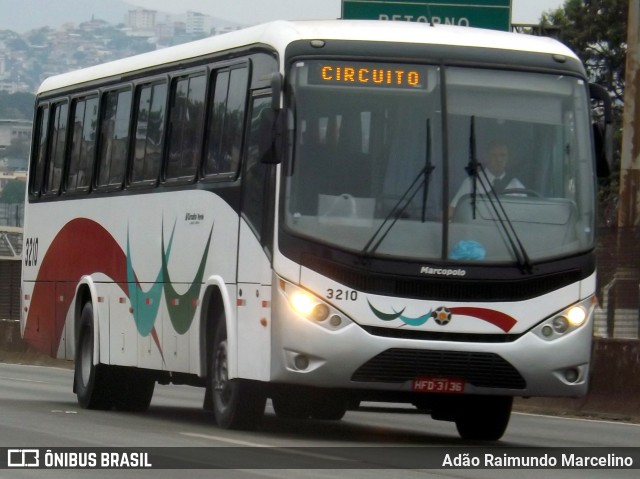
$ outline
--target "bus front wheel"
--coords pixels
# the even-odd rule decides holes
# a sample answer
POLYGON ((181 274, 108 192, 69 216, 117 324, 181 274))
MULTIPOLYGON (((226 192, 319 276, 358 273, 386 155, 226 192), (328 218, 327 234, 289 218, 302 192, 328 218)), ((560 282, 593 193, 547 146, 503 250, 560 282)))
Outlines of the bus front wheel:
POLYGON ((218 322, 215 333, 207 386, 210 390, 214 415, 218 426, 225 429, 240 429, 249 430, 257 428, 264 414, 266 399, 263 389, 257 384, 250 381, 229 378, 228 369, 228 345, 225 321, 222 317, 218 322))
POLYGON ((457 430, 461 438, 468 440, 476 440, 495 441, 500 439, 506 430, 509 422, 512 408, 513 398, 509 396, 470 396, 465 398, 465 403, 463 408, 456 412, 455 417, 455 422, 457 430))

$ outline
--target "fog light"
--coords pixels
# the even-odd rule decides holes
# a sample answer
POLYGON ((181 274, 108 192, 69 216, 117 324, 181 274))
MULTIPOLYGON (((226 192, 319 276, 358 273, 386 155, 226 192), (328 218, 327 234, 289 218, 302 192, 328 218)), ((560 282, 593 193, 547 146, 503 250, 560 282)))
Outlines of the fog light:
POLYGON ((340 326, 342 322, 342 318, 338 315, 332 315, 329 322, 330 322, 331 326, 335 327, 339 327, 340 326))
POLYGON ((328 306, 324 304, 318 304, 312 309, 310 317, 318 322, 323 321, 327 318, 330 312, 328 306))
POLYGON ((574 368, 570 368, 572 369, 567 369, 564 373, 565 378, 568 382, 573 383, 577 382, 579 378, 579 371, 574 368))
POLYGON ((307 357, 303 355, 296 355, 294 359, 294 364, 296 368, 300 370, 304 370, 308 368, 310 363, 308 357, 307 357))
POLYGON ((546 325, 542 328, 542 332, 543 336, 547 337, 547 338, 552 336, 553 334, 553 329, 551 326, 547 325, 546 325))
POLYGON ((558 316, 553 319, 553 328, 557 333, 561 334, 567 331, 569 327, 569 321, 563 316, 558 316))

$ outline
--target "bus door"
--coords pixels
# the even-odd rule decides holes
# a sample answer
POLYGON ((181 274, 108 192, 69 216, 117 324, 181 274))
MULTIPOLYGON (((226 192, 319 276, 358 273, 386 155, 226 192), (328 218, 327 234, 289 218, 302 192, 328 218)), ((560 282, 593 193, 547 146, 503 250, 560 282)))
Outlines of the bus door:
POLYGON ((271 258, 275 201, 275 166, 261 163, 260 138, 262 116, 270 113, 271 105, 271 98, 269 94, 259 94, 251 97, 247 128, 242 175, 242 208, 239 237, 238 260, 237 330, 238 346, 238 375, 245 379, 268 380, 270 375, 271 317, 271 283, 272 279, 271 258))

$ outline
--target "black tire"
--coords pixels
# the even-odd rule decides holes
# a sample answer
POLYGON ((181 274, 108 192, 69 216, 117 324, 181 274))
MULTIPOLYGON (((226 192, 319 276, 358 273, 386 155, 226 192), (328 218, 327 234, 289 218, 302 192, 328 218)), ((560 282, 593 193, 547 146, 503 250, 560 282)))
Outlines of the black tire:
POLYGON ((212 400, 215 419, 219 427, 226 429, 240 429, 249 430, 256 429, 260 423, 264 414, 266 399, 263 388, 259 384, 249 381, 237 379, 228 379, 228 347, 225 320, 222 316, 217 323, 214 338, 212 353, 210 357, 210 367, 207 386, 210 390, 212 400))
POLYGON ((113 378, 108 367, 100 364, 93 365, 94 343, 94 320, 92 303, 88 302, 84 305, 81 313, 79 334, 75 357, 74 390, 76 394, 78 403, 83 409, 110 409, 113 405, 113 378))
POLYGON ((455 414, 455 421, 458 432, 463 439, 468 440, 497 441, 502 437, 509 423, 512 408, 513 398, 509 396, 468 396, 463 403, 463 407, 455 414))

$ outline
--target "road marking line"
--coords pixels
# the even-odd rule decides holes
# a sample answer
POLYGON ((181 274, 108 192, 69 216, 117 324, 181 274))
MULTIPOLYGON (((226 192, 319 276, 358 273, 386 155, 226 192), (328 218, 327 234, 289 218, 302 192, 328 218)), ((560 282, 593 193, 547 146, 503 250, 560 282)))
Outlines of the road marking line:
POLYGON ((251 447, 275 447, 269 445, 234 439, 224 437, 205 434, 185 432, 178 433, 185 436, 198 438, 211 440, 218 441, 231 444, 240 445, 251 447))
POLYGON ((601 419, 590 418, 570 417, 566 417, 543 414, 528 413, 520 412, 513 412, 514 415, 532 416, 537 417, 542 417, 552 419, 557 419, 574 421, 593 422, 614 425, 620 425, 629 426, 640 427, 640 424, 627 422, 622 420, 618 421, 605 420, 601 419))
POLYGON ((269 448, 277 449, 279 451, 291 454, 333 461, 343 462, 359 462, 348 458, 323 454, 309 452, 291 448, 264 444, 251 442, 242 440, 232 439, 224 437, 205 434, 185 432, 181 432, 178 434, 190 437, 213 440, 237 445, 241 445, 250 447, 269 448))
POLYGON ((10 377, 0 376, 0 380, 10 380, 15 381, 26 382, 37 383, 46 384, 46 381, 33 380, 29 379, 19 378, 10 377))

